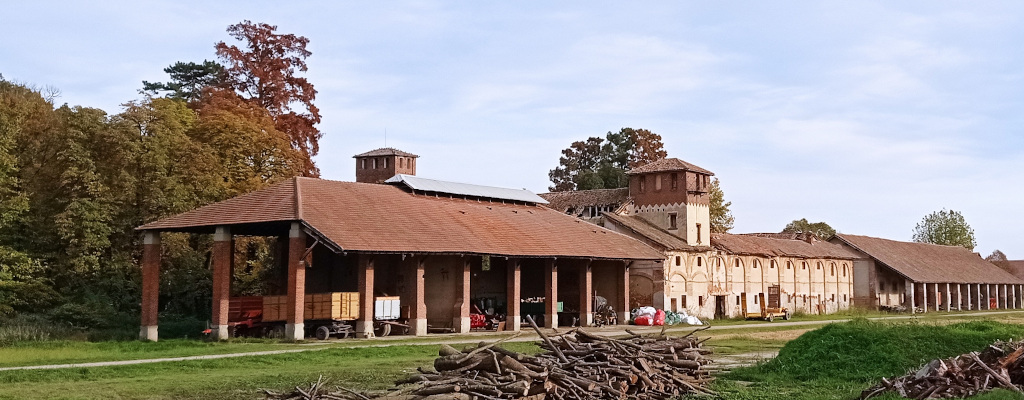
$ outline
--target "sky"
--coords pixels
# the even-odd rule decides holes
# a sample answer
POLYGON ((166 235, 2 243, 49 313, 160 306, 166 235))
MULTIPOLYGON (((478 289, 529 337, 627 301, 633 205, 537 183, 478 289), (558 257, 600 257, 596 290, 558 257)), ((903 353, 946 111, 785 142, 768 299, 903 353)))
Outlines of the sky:
POLYGON ((142 81, 166 81, 162 68, 179 61, 213 60, 215 42, 231 41, 226 26, 246 20, 277 25, 279 32, 309 37, 308 79, 319 90, 315 103, 322 112, 320 154, 315 158, 324 178, 354 181, 354 154, 385 146, 419 154, 418 175, 431 178, 545 192, 561 151, 573 142, 628 127, 648 129, 662 136, 668 154, 715 172, 736 219, 734 233, 779 231, 791 220, 825 221, 841 232, 910 241, 915 226, 926 214, 943 209, 959 210, 974 229, 982 256, 999 249, 1013 259, 1024 259, 1024 133, 1024 51, 1024 2, 866 1, 849 2, 561 1, 478 2, 474 1, 312 2, 171 1, 8 2, 0 16, 0 73, 7 79, 61 90, 57 103, 95 107, 113 114, 127 101, 138 99, 142 81))

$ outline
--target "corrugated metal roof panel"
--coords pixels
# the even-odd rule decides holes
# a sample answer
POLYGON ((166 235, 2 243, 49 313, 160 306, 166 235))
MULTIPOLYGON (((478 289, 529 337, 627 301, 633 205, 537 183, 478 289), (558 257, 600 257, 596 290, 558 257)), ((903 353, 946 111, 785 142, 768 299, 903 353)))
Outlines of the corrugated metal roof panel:
POLYGON ((399 174, 385 181, 385 183, 401 183, 414 190, 430 192, 443 193, 465 196, 470 196, 503 200, 509 200, 540 204, 548 204, 546 200, 526 189, 513 189, 487 186, 453 182, 443 181, 402 174, 399 174))

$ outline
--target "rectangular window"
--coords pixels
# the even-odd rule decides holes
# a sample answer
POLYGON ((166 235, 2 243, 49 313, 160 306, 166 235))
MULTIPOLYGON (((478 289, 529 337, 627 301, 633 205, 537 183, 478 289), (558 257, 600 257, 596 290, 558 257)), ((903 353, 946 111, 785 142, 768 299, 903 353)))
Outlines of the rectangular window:
POLYGON ((639 176, 638 179, 638 191, 642 194, 645 190, 645 183, 646 177, 644 176, 639 176))
POLYGON ((655 189, 656 191, 660 191, 662 187, 662 176, 660 175, 656 175, 655 178, 655 189))
POLYGON ((687 307, 687 296, 685 295, 681 295, 681 299, 682 307, 685 308, 687 307))
POLYGON ((759 304, 759 296, 755 296, 754 299, 754 304, 757 305, 759 304))
POLYGON ((704 298, 703 296, 699 296, 698 299, 698 303, 700 307, 703 307, 704 305, 704 298))
POLYGON ((372 165, 373 169, 377 169, 378 167, 377 163, 377 159, 375 157, 372 161, 372 165))
POLYGON ((675 259, 675 264, 676 266, 680 266, 681 264, 681 256, 676 256, 675 259))
MULTIPOLYGON (((740 305, 740 300, 741 296, 737 296, 736 299, 736 304, 737 306, 740 305)), ((745 295, 745 293, 742 294, 745 295)))
POLYGON ((672 191, 677 190, 678 186, 678 174, 676 173, 671 173, 670 178, 670 187, 672 191))
POLYGON ((383 168, 386 169, 388 168, 388 160, 389 159, 385 158, 383 160, 383 168))
POLYGON ((366 169, 366 159, 360 159, 361 169, 366 169))
POLYGON ((670 213, 669 216, 669 229, 677 229, 677 214, 675 213, 670 213))
POLYGON ((702 228, 701 224, 696 224, 696 242, 698 243, 702 243, 701 233, 702 231, 701 227, 702 228))
POLYGON ((399 168, 404 168, 404 158, 398 158, 399 162, 399 168))

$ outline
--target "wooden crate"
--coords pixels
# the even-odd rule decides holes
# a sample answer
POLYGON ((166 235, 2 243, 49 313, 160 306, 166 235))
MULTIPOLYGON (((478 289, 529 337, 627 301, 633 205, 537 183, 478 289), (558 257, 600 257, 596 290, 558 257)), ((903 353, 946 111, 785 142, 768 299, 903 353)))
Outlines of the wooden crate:
MULTIPOLYGON (((335 292, 331 293, 322 293, 306 294, 304 302, 304 320, 354 320, 359 318, 359 297, 357 292, 335 292)), ((263 321, 281 321, 287 318, 287 296, 265 296, 263 302, 263 321)))

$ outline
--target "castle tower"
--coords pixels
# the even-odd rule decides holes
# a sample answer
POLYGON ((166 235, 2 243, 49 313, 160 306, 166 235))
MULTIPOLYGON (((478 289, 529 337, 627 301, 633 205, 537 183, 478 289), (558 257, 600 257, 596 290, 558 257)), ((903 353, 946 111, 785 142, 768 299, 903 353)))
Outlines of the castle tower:
POLYGON ((632 203, 629 213, 642 218, 680 238, 690 245, 708 245, 710 241, 709 189, 712 172, 676 158, 665 158, 629 171, 629 193, 632 203))
POLYGON ((390 178, 398 174, 416 175, 416 159, 420 156, 392 148, 381 148, 353 156, 356 160, 356 182, 369 183, 381 183, 390 178))

